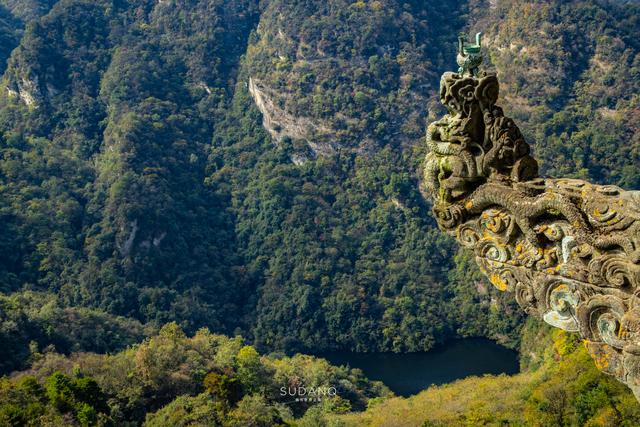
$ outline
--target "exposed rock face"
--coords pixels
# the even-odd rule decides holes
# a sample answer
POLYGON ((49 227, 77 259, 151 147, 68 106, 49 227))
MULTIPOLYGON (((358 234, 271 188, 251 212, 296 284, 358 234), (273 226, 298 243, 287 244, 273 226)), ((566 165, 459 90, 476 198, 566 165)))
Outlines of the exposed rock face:
MULTIPOLYGON (((297 117, 289 113, 276 105, 275 96, 272 90, 252 78, 249 81, 249 91, 253 98, 256 105, 263 116, 263 126, 270 134, 276 143, 279 143, 286 137, 293 139, 303 140, 316 155, 329 155, 335 153, 335 149, 330 140, 334 132, 329 126, 319 123, 317 123, 306 117, 297 117)), ((303 161, 301 156, 293 156, 292 161, 296 163, 303 161)))
POLYGON ((478 265, 497 289, 515 292, 516 300, 526 312, 543 318, 547 323, 565 330, 580 333, 598 368, 625 383, 640 397, 640 299, 638 293, 640 282, 640 192, 624 190, 614 186, 595 185, 581 180, 544 178, 539 177, 537 163, 529 154, 529 147, 515 123, 496 105, 500 86, 495 75, 483 72, 477 77, 465 70, 464 74, 446 73, 442 76, 440 98, 450 113, 428 126, 426 141, 430 150, 426 158, 425 184, 434 200, 433 212, 441 229, 453 236, 464 246, 474 251, 478 265))
POLYGON ((23 101, 26 106, 36 108, 38 107, 38 101, 41 97, 37 76, 32 79, 22 78, 20 81, 16 82, 12 85, 7 86, 7 89, 9 96, 18 97, 23 101))

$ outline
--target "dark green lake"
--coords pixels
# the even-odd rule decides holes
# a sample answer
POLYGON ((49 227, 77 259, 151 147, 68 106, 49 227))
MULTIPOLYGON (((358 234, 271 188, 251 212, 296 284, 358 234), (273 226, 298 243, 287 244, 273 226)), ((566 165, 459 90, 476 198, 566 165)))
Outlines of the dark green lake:
POLYGON ((481 337, 451 341, 426 353, 356 353, 343 351, 318 354, 335 365, 345 365, 362 370, 369 379, 382 381, 396 394, 402 396, 413 395, 430 386, 443 384, 472 375, 495 374, 514 374, 519 372, 518 353, 481 337))

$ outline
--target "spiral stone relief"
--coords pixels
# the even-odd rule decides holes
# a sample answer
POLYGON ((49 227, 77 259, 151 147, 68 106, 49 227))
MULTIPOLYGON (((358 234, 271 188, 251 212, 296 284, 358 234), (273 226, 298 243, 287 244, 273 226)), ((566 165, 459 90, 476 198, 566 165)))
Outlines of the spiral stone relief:
POLYGON ((465 247, 473 250, 478 265, 497 289, 514 292, 516 301, 529 314, 540 317, 553 326, 580 334, 599 369, 618 378, 640 396, 640 199, 640 193, 609 185, 598 185, 575 179, 539 177, 537 161, 530 154, 530 148, 514 121, 498 106, 499 84, 496 75, 462 67, 460 73, 445 72, 441 79, 440 98, 448 113, 427 127, 426 143, 429 150, 425 160, 424 183, 433 201, 433 213, 441 229, 454 237, 465 247))
POLYGON ((554 326, 570 332, 576 332, 580 329, 576 317, 576 310, 578 303, 578 297, 573 289, 565 283, 555 287, 548 293, 547 298, 549 308, 542 317, 548 323, 554 326))

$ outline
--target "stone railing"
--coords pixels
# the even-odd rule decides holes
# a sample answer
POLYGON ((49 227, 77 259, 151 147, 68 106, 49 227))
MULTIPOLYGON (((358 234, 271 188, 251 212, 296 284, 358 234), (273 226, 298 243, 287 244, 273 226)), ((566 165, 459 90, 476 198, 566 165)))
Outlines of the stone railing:
POLYGON ((640 296, 637 291, 640 281, 640 192, 607 185, 597 185, 574 179, 541 178, 538 174, 538 166, 516 124, 497 106, 499 83, 495 74, 479 71, 475 61, 469 61, 462 49, 457 59, 461 67, 458 73, 447 72, 441 78, 440 99, 449 111, 444 117, 428 125, 426 140, 430 151, 425 161, 424 184, 434 201, 433 212, 441 229, 456 238, 461 245, 473 251, 478 265, 497 289, 515 292, 516 301, 528 313, 540 317, 553 326, 580 334, 599 369, 625 383, 640 398, 640 296))

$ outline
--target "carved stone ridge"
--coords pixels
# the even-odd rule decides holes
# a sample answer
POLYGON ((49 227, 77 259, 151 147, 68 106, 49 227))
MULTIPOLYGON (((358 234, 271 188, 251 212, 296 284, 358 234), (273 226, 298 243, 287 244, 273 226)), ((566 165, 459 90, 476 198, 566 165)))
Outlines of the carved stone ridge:
POLYGON ((424 183, 434 202, 433 211, 440 228, 475 253, 476 262, 496 288, 515 293, 516 302, 527 312, 558 328, 579 333, 599 369, 616 377, 640 396, 640 192, 624 190, 616 186, 592 184, 583 180, 539 177, 537 163, 517 126, 497 105, 499 86, 497 75, 462 66, 459 73, 446 72, 441 78, 440 99, 449 112, 444 117, 428 125, 426 139, 429 150, 425 163, 424 183))

